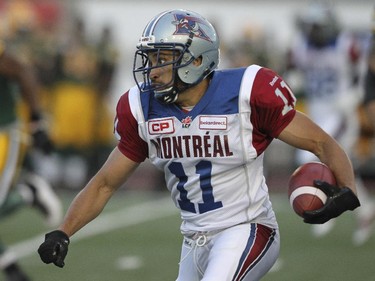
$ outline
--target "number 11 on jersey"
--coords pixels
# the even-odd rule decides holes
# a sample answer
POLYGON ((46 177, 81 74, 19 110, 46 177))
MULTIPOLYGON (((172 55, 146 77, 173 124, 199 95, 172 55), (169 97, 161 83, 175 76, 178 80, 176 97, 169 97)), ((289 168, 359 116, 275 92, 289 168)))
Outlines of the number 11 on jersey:
POLYGON ((188 197, 188 191, 185 189, 185 185, 188 180, 182 165, 180 162, 173 162, 169 165, 169 169, 179 180, 177 188, 180 193, 180 200, 178 200, 179 205, 181 209, 189 212, 201 214, 215 209, 221 208, 223 205, 221 201, 215 201, 213 194, 213 188, 211 182, 212 163, 208 161, 202 160, 196 166, 196 172, 199 176, 200 182, 200 188, 202 192, 202 203, 198 203, 198 213, 195 206, 188 197))

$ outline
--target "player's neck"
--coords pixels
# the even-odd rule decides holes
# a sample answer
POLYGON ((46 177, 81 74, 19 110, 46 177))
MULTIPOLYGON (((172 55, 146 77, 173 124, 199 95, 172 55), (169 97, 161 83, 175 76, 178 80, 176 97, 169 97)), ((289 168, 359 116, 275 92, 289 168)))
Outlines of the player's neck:
POLYGON ((182 108, 190 108, 195 106, 200 100, 204 95, 209 85, 210 80, 208 79, 204 79, 203 81, 179 94, 179 96, 176 102, 177 105, 182 108))

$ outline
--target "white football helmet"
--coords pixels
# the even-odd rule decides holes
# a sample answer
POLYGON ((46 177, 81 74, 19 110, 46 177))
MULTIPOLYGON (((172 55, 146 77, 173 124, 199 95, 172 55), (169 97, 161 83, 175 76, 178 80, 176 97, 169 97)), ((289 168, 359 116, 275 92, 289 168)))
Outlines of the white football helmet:
POLYGON ((305 35, 311 45, 315 47, 324 47, 333 43, 336 39, 340 30, 340 25, 336 14, 332 7, 327 4, 319 3, 314 3, 305 10, 301 15, 297 17, 297 24, 305 35))
POLYGON ((162 102, 167 103, 172 103, 177 99, 178 93, 197 84, 207 77, 219 65, 219 38, 212 24, 200 15, 194 12, 180 9, 166 11, 156 16, 147 24, 139 41, 135 55, 133 69, 134 78, 141 92, 154 91, 157 99, 162 102), (153 85, 150 79, 150 69, 167 66, 165 65, 173 65, 173 73, 171 81, 165 85, 153 85), (157 56, 161 50, 168 50, 172 51, 174 58, 172 62, 150 65, 148 56, 152 52, 157 52, 157 56), (197 65, 191 64, 196 58, 201 58, 201 64, 197 65))

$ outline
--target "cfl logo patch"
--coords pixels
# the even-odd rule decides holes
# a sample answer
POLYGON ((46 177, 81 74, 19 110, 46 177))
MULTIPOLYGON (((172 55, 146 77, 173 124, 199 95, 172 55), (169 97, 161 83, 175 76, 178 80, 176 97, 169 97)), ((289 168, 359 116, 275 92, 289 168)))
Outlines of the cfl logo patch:
POLYGON ((150 135, 163 134, 170 134, 175 132, 174 123, 172 118, 169 119, 155 120, 153 120, 149 121, 148 126, 148 130, 150 135))

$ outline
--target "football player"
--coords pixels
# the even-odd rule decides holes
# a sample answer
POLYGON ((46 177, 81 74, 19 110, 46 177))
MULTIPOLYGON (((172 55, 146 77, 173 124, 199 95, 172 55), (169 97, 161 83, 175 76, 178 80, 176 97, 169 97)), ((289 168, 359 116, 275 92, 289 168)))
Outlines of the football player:
MULTIPOLYGON (((47 133, 45 124, 42 117, 42 110, 38 98, 38 85, 37 80, 32 69, 10 54, 4 43, 0 39, 0 218, 2 219, 24 206, 31 206, 37 208, 45 217, 46 221, 50 227, 58 225, 62 217, 62 206, 60 201, 49 184, 41 177, 29 169, 25 169, 25 156, 30 147, 49 154, 53 147, 50 139, 47 133), (19 111, 20 95, 29 112, 28 125, 25 129, 24 120, 20 116, 19 111)), ((25 281, 29 280, 18 265, 16 257, 6 249, 5 245, 0 242, 0 269, 4 272, 7 281, 25 281)))
MULTIPOLYGON (((351 157, 359 135, 359 121, 357 117, 357 112, 362 96, 362 90, 360 81, 362 76, 361 65, 364 55, 360 52, 359 43, 353 34, 344 30, 341 26, 334 10, 331 6, 321 3, 314 3, 303 12, 298 19, 299 32, 290 50, 290 71, 294 71, 302 75, 303 87, 302 91, 305 97, 306 111, 309 117, 329 134, 336 139, 348 153, 351 157)), ((356 184, 362 205, 375 210, 373 204, 367 200, 366 189, 358 173, 356 173, 356 184)), ((334 219, 325 224, 312 226, 312 234, 316 237, 321 237, 329 233, 334 225, 334 219)), ((297 165, 318 160, 316 156, 308 151, 297 149, 296 158, 297 165)), ((358 212, 358 218, 362 213, 358 212)))
POLYGON ((138 44, 133 69, 136 85, 124 94, 118 102, 115 132, 119 142, 104 165, 73 201, 63 222, 58 229, 48 233, 38 250, 42 261, 63 267, 71 236, 100 214, 110 198, 142 161, 148 158, 155 166, 164 171, 167 187, 176 206, 180 211, 182 220, 181 231, 183 238, 178 281, 258 280, 268 272, 279 255, 280 239, 277 221, 272 206, 263 172, 263 160, 265 151, 273 139, 278 138, 288 144, 314 152, 334 173, 338 181, 338 186, 331 186, 325 183, 316 184, 329 196, 324 208, 317 211, 304 214, 304 222, 316 224, 323 223, 359 206, 351 163, 346 154, 334 140, 307 117, 294 109, 295 98, 285 81, 272 70, 256 65, 237 69, 217 70, 219 62, 219 38, 213 26, 203 17, 195 12, 183 10, 168 10, 154 17, 146 26, 138 44))

